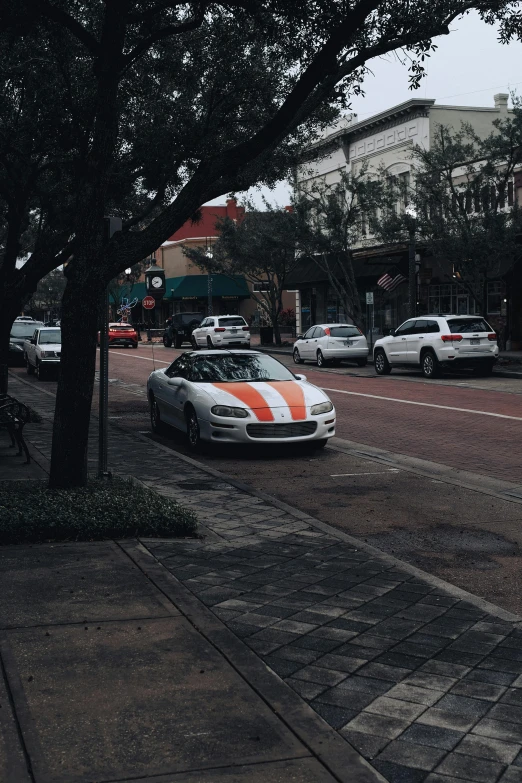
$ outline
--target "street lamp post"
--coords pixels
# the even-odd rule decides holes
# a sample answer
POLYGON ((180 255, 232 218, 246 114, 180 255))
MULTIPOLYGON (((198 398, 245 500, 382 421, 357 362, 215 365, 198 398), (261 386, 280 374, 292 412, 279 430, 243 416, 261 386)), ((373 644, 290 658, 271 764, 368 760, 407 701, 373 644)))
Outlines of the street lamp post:
MULTIPOLYGON (((207 315, 212 316, 213 314, 213 306, 212 302, 213 298, 213 285, 212 274, 208 266, 207 295, 208 299, 207 306, 207 315)), ((213 253, 211 249, 211 245, 209 245, 205 253, 206 257, 211 261, 213 257, 213 253)))
POLYGON ((416 210, 411 206, 406 208, 404 216, 405 225, 409 235, 408 244, 408 318, 416 317, 417 289, 416 249, 416 210))

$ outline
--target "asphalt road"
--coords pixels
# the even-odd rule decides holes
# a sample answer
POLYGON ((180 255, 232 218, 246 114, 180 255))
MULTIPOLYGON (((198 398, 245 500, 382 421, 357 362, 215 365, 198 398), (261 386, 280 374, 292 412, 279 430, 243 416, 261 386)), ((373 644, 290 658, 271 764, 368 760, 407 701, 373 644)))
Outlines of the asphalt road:
MULTIPOLYGON (((385 378, 376 377, 372 368, 347 367, 319 370, 310 364, 298 368, 331 396, 337 411, 337 438, 321 453, 312 453, 301 447, 252 449, 208 448, 197 459, 266 492, 453 583, 522 615, 522 458, 519 451, 522 438, 522 380, 495 377, 481 380, 465 374, 428 382, 415 372, 395 372, 385 378)), ((151 438, 145 389, 146 380, 153 367, 166 367, 180 352, 160 346, 140 345, 138 351, 112 349, 110 353, 110 421, 151 438)), ((156 440, 177 451, 187 453, 183 435, 170 431, 156 440)), ((42 387, 53 391, 55 382, 43 382, 42 387)), ((277 357, 286 364, 293 364, 290 357, 277 357)), ((163 469, 169 470, 167 457, 163 469)))

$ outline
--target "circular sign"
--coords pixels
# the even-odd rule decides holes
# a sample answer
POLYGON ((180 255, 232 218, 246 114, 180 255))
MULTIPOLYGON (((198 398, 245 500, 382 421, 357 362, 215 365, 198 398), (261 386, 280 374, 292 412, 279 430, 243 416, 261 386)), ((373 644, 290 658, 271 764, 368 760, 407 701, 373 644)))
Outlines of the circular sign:
POLYGON ((149 310, 154 309, 156 304, 155 299, 151 296, 146 296, 142 301, 142 305, 144 309, 149 310))

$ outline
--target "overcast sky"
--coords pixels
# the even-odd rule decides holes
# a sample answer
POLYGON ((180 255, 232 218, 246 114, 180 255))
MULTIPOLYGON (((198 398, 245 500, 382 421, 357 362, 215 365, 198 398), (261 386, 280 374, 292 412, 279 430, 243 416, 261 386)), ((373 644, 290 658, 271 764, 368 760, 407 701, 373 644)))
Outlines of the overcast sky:
MULTIPOLYGON (((352 103, 352 109, 361 120, 415 97, 435 99, 438 104, 477 106, 493 106, 493 95, 498 92, 518 91, 522 95, 522 43, 514 42, 507 46, 498 42, 496 29, 481 22, 477 14, 473 13, 453 23, 451 35, 436 38, 438 49, 426 63, 427 75, 418 91, 409 91, 407 66, 401 64, 395 54, 371 62, 370 67, 373 75, 368 75, 364 83, 365 96, 355 98, 352 103)), ((274 191, 264 191, 268 199, 283 206, 289 201, 289 190, 286 183, 280 183, 274 191)), ((259 191, 253 190, 250 195, 261 206, 259 191)), ((226 198, 222 197, 208 203, 215 204, 224 204, 226 198)))

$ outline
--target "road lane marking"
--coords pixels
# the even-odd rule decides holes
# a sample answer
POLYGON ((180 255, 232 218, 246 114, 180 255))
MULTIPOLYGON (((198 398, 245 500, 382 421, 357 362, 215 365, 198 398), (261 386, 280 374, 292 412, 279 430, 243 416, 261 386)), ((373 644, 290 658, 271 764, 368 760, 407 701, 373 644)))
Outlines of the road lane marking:
POLYGON ((399 469, 392 468, 385 471, 370 472, 352 473, 334 474, 330 474, 330 477, 344 477, 348 476, 371 475, 376 475, 383 474, 389 472, 400 472, 399 469))
POLYGON ((458 407, 447 406, 435 404, 388 397, 350 391, 321 387, 323 391, 332 392, 381 400, 440 409, 474 414, 495 417, 512 420, 522 421, 522 417, 513 416, 502 414, 471 409, 466 409, 458 407))
POLYGON ((144 357, 133 354, 129 354, 118 352, 118 353, 110 354, 116 356, 118 355, 132 357, 130 358, 145 360, 163 364, 169 365, 173 362, 167 362, 157 359, 150 358, 148 357, 144 357))

